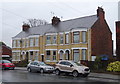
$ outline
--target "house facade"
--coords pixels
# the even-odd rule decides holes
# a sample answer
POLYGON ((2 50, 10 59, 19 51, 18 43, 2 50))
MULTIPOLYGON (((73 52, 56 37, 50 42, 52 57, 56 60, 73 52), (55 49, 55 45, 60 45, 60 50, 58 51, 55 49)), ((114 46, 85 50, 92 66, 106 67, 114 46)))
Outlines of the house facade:
POLYGON ((2 59, 4 59, 12 61, 12 49, 4 43, 2 42, 0 42, 0 54, 2 57, 2 59))
POLYGON ((28 61, 35 60, 43 61, 49 64, 54 64, 60 60, 72 60, 76 62, 81 61, 94 61, 95 57, 101 55, 107 55, 110 57, 112 57, 112 34, 106 21, 105 20, 104 15, 104 11, 102 8, 98 7, 97 11, 97 15, 93 15, 79 18, 63 21, 59 21, 61 20, 59 18, 54 16, 51 24, 43 25, 36 27, 30 27, 29 25, 25 24, 22 26, 23 30, 18 34, 14 37, 12 39, 12 52, 13 62, 16 62, 21 61, 27 59, 28 61))

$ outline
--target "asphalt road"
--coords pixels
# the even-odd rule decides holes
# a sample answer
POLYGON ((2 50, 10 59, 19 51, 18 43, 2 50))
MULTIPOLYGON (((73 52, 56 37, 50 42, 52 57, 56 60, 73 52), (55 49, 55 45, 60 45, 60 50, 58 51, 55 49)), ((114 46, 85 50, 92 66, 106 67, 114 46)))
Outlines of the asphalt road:
POLYGON ((20 70, 16 69, 14 70, 6 70, 0 71, 0 74, 2 71, 2 74, 0 76, 2 75, 2 82, 119 82, 119 80, 110 79, 104 78, 95 77, 91 76, 85 77, 79 77, 67 76, 63 74, 59 76, 56 75, 52 73, 46 73, 42 74, 35 72, 33 72, 31 73, 26 70, 20 70))

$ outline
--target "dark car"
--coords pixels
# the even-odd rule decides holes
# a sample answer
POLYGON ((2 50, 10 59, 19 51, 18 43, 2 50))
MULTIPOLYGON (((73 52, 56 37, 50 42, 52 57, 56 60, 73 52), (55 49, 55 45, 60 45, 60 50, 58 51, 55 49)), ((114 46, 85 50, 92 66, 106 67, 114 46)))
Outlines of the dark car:
POLYGON ((31 62, 27 65, 27 69, 29 72, 34 71, 39 71, 40 73, 49 72, 53 72, 54 71, 54 67, 52 66, 50 66, 44 63, 44 62, 37 61, 33 61, 31 62))
POLYGON ((8 60, 0 60, 0 68, 4 69, 3 70, 7 69, 11 69, 14 70, 15 66, 15 65, 8 60))

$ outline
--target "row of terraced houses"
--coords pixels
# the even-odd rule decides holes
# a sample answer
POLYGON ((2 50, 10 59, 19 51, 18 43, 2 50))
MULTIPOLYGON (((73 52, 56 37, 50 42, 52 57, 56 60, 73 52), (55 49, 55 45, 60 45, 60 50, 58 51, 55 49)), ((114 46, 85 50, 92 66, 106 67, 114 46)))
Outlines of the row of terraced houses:
POLYGON ((51 23, 46 25, 42 25, 37 27, 30 27, 29 25, 25 24, 23 24, 22 29, 22 31, 14 37, 12 39, 12 61, 14 62, 18 62, 27 59, 28 61, 35 60, 43 61, 49 64, 53 64, 59 61, 60 60, 72 60, 76 62, 81 61, 94 61, 97 55, 98 56, 103 55, 107 55, 109 59, 111 57, 112 57, 113 52, 113 48, 112 33, 105 19, 105 13, 103 9, 104 8, 98 7, 96 15, 87 16, 73 19, 62 21, 58 17, 54 16, 51 21, 53 22, 51 23))

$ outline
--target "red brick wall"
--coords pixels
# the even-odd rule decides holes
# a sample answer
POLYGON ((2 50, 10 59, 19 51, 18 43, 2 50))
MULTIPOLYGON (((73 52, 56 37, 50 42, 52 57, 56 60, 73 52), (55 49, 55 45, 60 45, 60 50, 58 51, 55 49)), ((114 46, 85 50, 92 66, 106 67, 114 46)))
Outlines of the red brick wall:
POLYGON ((120 21, 116 22, 116 51, 117 59, 120 60, 120 21))
POLYGON ((108 55, 112 57, 113 51, 113 47, 112 34, 110 30, 108 25, 107 24, 105 20, 101 20, 99 18, 93 26, 92 25, 91 32, 91 45, 92 53, 91 51, 92 55, 93 55, 97 56, 105 54, 108 55))
POLYGON ((6 47, 8 46, 3 45, 2 48, 2 55, 7 55, 12 56, 12 52, 11 48, 6 47))

